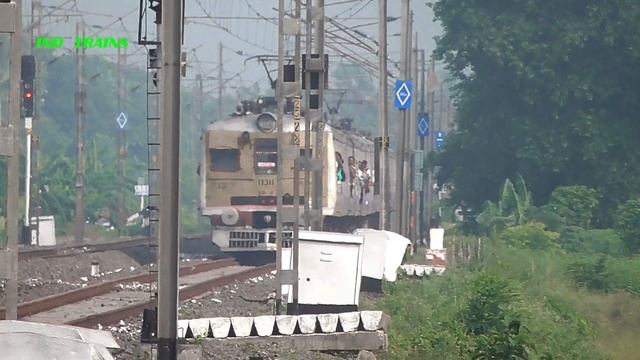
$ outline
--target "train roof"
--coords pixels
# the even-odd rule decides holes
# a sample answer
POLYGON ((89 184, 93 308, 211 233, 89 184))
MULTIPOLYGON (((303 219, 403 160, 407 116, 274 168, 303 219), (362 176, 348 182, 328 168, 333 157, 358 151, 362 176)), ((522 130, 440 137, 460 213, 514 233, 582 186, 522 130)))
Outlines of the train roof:
MULTIPOLYGON (((210 123, 206 128, 206 131, 225 131, 259 133, 264 133, 258 126, 258 117, 263 114, 268 114, 276 118, 276 114, 266 113, 260 114, 247 114, 228 118, 210 123)), ((330 126, 326 123, 324 131, 333 133, 334 141, 341 142, 347 144, 351 143, 359 147, 366 148, 373 147, 373 140, 355 130, 347 130, 330 126)), ((294 132, 293 118, 292 114, 284 114, 283 132, 294 132)), ((305 119, 301 116, 300 123, 300 127, 298 131, 304 132, 305 128, 305 119)), ((275 129, 267 133, 275 133, 275 129)))
MULTIPOLYGON (((250 133, 260 133, 264 132, 257 126, 257 117, 263 114, 247 114, 244 115, 232 117, 210 123, 206 128, 206 131, 214 131, 218 130, 231 131, 246 131, 250 133)), ((292 114, 284 114, 283 132, 294 132, 293 118, 292 114)), ((301 117, 299 131, 305 131, 305 121, 304 117, 301 117)), ((334 130, 330 126, 326 125, 325 128, 325 132, 334 130)), ((272 114, 274 118, 275 119, 277 114, 272 114)), ((266 115, 271 113, 262 113, 266 115)))

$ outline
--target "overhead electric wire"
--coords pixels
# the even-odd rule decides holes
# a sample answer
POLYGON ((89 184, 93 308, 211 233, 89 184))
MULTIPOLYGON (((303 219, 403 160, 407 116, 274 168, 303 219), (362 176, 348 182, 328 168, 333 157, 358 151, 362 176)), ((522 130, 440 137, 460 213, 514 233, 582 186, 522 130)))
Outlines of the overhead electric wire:
POLYGON ((356 15, 360 12, 370 4, 371 4, 373 0, 368 0, 361 8, 355 11, 345 19, 343 20, 347 20, 350 19, 356 15))
POLYGON ((355 4, 343 11, 336 15, 339 16, 348 12, 356 7, 364 1, 365 0, 358 0, 357 2, 359 3, 355 4))
POLYGON ((207 18, 215 25, 211 27, 217 28, 226 32, 230 35, 239 40, 253 46, 269 51, 273 51, 273 50, 256 43, 254 43, 237 35, 226 27, 219 24, 212 16, 203 5, 201 0, 195 0, 196 3, 207 17, 207 18))

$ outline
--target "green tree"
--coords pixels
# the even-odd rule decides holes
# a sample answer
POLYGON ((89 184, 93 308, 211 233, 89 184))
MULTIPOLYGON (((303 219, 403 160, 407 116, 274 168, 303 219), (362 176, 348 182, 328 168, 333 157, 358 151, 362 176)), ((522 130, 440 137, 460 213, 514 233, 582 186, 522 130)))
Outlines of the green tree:
POLYGON ((518 175, 515 184, 509 179, 505 180, 500 191, 500 195, 497 204, 490 201, 486 202, 482 213, 477 216, 476 221, 484 232, 489 235, 493 235, 502 231, 505 227, 510 226, 523 224, 531 207, 531 194, 527 189, 525 182, 522 176, 518 175))
POLYGON ((640 111, 640 93, 637 88, 640 78, 637 68, 640 63, 640 2, 633 0, 582 0, 562 1, 552 0, 499 2, 478 0, 440 0, 433 5, 435 17, 443 25, 444 33, 437 41, 436 57, 443 60, 455 81, 457 131, 450 136, 447 146, 439 159, 441 181, 452 181, 455 185, 454 200, 463 200, 473 207, 478 207, 494 193, 503 179, 519 172, 526 178, 538 204, 545 203, 550 193, 559 185, 580 184, 596 189, 603 195, 601 218, 611 220, 606 210, 640 191, 640 151, 636 145, 640 130, 637 115, 640 111))
POLYGON ((631 199, 618 208, 616 218, 616 229, 622 238, 630 252, 637 252, 640 248, 640 199, 631 199))
POLYGON ((598 192, 594 189, 589 188, 585 186, 563 186, 555 189, 551 194, 549 204, 560 216, 564 218, 567 224, 588 228, 590 227, 597 208, 599 204, 599 197, 598 192))

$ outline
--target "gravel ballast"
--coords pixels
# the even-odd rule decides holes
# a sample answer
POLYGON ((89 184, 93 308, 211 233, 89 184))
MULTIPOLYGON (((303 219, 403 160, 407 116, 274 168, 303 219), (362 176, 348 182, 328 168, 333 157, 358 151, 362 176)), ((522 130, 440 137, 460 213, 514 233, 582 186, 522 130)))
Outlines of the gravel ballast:
MULTIPOLYGON (((272 314, 274 304, 273 300, 276 286, 275 275, 270 273, 247 280, 218 288, 205 296, 187 301, 180 306, 179 313, 179 319, 188 319, 212 317, 253 316, 272 314)), ((309 351, 294 351, 273 346, 238 345, 230 346, 224 346, 209 342, 205 342, 200 349, 204 355, 203 359, 233 360, 238 359, 246 360, 250 357, 260 357, 265 360, 270 359, 304 359, 317 360, 356 359, 358 353, 341 353, 336 355, 309 351)), ((140 330, 142 322, 142 317, 134 317, 121 322, 119 326, 107 327, 103 330, 111 330, 123 350, 113 352, 116 359, 151 359, 148 348, 143 348, 140 344, 140 330)))

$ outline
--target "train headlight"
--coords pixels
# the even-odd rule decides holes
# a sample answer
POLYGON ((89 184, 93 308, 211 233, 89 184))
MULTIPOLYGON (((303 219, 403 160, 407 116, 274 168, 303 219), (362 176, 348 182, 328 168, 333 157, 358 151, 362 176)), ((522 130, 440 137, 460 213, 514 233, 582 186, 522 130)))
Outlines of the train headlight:
POLYGON ((239 214, 237 210, 233 208, 228 208, 224 209, 221 215, 221 219, 223 223, 224 224, 228 226, 232 226, 236 224, 238 222, 239 218, 239 214))
POLYGON ((258 116, 256 120, 256 124, 259 130, 263 132, 272 132, 275 130, 276 126, 276 119, 274 115, 270 113, 263 113, 258 116))

